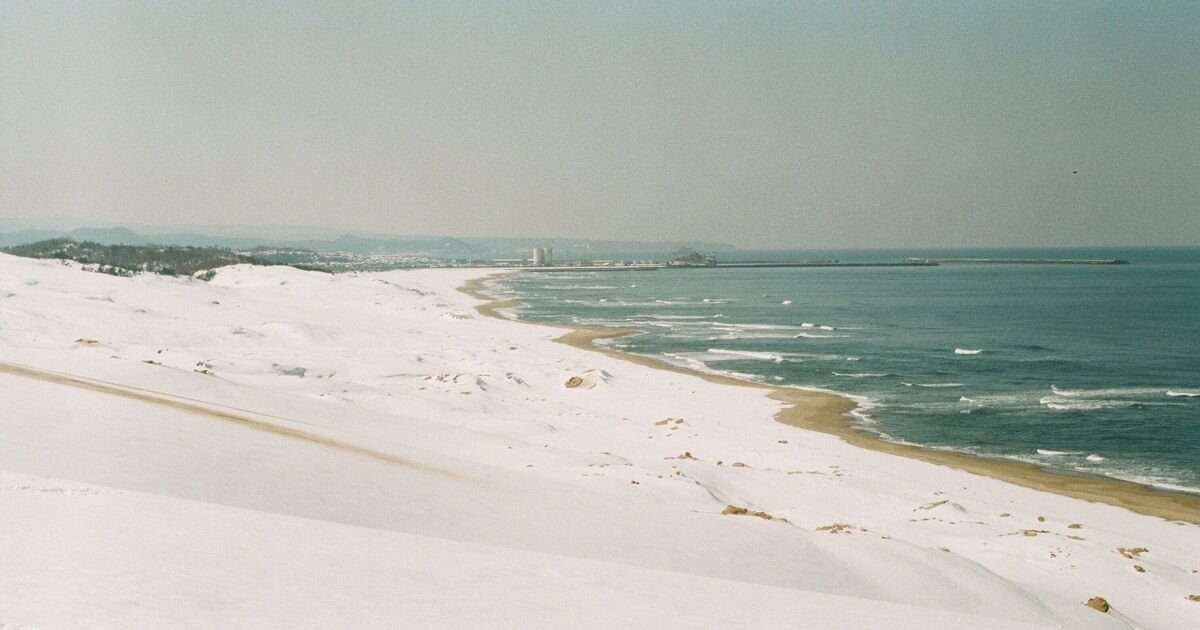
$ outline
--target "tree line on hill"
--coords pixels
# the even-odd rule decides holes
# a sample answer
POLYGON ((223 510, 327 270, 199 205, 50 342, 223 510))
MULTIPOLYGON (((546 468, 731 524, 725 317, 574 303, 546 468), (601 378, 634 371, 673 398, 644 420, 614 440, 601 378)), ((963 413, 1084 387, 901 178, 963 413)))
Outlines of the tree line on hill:
POLYGON ((79 241, 63 238, 56 238, 33 243, 0 248, 5 253, 28 258, 70 260, 77 262, 95 271, 120 276, 130 276, 136 273, 145 272, 174 276, 183 275, 190 276, 199 272, 229 265, 245 263, 263 265, 271 265, 276 263, 264 259, 237 253, 227 249, 212 247, 140 245, 105 245, 92 241, 79 241))

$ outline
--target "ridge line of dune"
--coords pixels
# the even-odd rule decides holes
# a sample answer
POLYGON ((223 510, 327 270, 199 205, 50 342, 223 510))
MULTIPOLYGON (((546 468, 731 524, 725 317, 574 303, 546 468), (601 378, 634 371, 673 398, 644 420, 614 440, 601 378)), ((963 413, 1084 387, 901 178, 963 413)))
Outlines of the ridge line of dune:
POLYGON ((389 463, 457 479, 463 479, 462 475, 456 473, 380 451, 341 440, 271 423, 264 420, 251 417, 248 413, 301 424, 308 424, 301 421, 225 407, 217 403, 205 402, 164 393, 6 362, 0 361, 0 373, 32 379, 97 392, 222 420, 257 430, 324 446, 360 455, 389 463))

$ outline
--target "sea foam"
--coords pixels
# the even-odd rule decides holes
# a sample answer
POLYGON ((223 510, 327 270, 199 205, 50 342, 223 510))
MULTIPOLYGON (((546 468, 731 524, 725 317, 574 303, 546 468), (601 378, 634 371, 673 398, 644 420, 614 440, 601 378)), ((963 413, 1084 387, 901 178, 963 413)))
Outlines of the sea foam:
MULTIPOLYGON (((782 356, 777 353, 769 352, 761 352, 719 349, 708 349, 707 353, 726 356, 733 358, 746 358, 760 360, 768 360, 780 363, 784 360, 782 356)), ((711 359, 715 361, 721 359, 711 359)))

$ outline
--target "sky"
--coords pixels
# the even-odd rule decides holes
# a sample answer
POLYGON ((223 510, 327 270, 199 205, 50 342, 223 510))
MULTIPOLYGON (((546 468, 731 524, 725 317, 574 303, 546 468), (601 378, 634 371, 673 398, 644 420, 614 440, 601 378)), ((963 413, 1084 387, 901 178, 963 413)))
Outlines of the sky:
POLYGON ((710 241, 775 248, 1200 244, 1200 2, 574 2, 522 3, 24 2, 0 1, 0 217, 74 216, 85 220, 163 224, 288 224, 385 233, 710 241))

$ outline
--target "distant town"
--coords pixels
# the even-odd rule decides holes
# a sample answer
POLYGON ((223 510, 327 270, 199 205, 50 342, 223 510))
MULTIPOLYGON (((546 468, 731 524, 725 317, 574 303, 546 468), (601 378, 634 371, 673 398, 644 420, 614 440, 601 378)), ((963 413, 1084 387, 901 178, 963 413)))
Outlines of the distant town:
POLYGON ((86 270, 121 276, 148 273, 167 275, 200 275, 212 269, 233 264, 285 265, 307 270, 332 273, 427 268, 505 268, 546 272, 575 271, 648 271, 671 268, 863 267, 928 267, 951 264, 1073 264, 1103 265, 1128 264, 1124 259, 1070 259, 906 258, 898 261, 844 262, 837 260, 739 260, 721 263, 716 252, 700 252, 686 246, 657 258, 575 258, 557 261, 553 246, 529 247, 529 255, 485 258, 451 258, 409 253, 377 252, 324 251, 302 248, 258 246, 243 248, 207 247, 184 245, 145 245, 105 244, 94 241, 56 238, 0 248, 0 252, 24 257, 72 261, 86 270))

